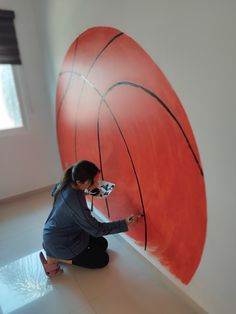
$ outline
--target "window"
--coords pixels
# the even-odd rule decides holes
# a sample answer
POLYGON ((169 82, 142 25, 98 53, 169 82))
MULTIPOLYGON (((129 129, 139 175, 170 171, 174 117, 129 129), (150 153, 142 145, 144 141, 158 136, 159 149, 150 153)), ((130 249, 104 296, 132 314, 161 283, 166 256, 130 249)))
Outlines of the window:
POLYGON ((21 113, 16 87, 13 73, 12 66, 7 64, 8 65, 0 65, 0 131, 8 129, 15 128, 23 127, 22 113, 21 113))
POLYGON ((23 120, 18 93, 18 89, 16 85, 16 75, 17 70, 15 65, 21 64, 20 54, 19 52, 14 22, 15 14, 13 11, 5 10, 0 10, 0 131, 14 129, 23 127, 23 120))

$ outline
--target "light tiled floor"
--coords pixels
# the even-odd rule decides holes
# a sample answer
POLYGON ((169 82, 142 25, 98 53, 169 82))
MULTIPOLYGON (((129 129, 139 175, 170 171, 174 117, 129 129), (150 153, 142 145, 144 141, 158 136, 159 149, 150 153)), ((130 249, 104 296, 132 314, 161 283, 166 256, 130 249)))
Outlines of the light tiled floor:
POLYGON ((118 235, 108 237, 109 245, 110 263, 106 268, 98 270, 89 270, 74 266, 63 266, 64 270, 63 274, 51 280, 46 277, 44 273, 37 254, 41 248, 42 228, 51 206, 52 200, 46 191, 6 203, 0 204, 0 250, 1 254, 0 265, 0 314, 33 314, 43 313, 48 314, 127 314, 190 314, 201 313, 188 304, 174 291, 172 286, 160 274, 158 270, 136 251, 118 235))

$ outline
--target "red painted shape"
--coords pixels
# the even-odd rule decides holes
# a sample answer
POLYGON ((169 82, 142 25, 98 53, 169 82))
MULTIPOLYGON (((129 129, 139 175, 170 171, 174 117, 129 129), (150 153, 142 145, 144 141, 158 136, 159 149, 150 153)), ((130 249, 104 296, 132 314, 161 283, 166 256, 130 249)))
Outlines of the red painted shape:
MULTIPOLYGON (((80 159, 87 159, 93 161, 101 168, 105 179, 116 183, 116 187, 108 200, 109 211, 111 220, 125 217, 133 213, 144 212, 145 220, 128 232, 129 236, 136 240, 139 245, 145 247, 146 242, 148 252, 154 255, 176 276, 185 284, 191 280, 200 262, 205 242, 207 220, 204 178, 201 172, 201 164, 198 150, 191 127, 185 112, 176 94, 162 72, 149 56, 133 39, 113 28, 105 27, 95 27, 84 32, 72 43, 65 57, 61 72, 58 79, 57 92, 57 132, 60 153, 63 169, 80 159)), ((104 215, 108 213, 105 200, 95 200, 95 205, 104 215)))

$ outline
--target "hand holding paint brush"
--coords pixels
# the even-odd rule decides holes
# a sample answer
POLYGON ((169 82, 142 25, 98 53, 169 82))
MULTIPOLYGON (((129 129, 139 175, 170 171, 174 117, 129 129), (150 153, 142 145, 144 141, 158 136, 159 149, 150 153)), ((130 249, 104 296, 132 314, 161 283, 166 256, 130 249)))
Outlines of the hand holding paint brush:
POLYGON ((137 224, 138 222, 139 224, 140 219, 145 215, 143 214, 134 214, 130 215, 127 219, 126 217, 126 222, 128 226, 133 226, 137 224))

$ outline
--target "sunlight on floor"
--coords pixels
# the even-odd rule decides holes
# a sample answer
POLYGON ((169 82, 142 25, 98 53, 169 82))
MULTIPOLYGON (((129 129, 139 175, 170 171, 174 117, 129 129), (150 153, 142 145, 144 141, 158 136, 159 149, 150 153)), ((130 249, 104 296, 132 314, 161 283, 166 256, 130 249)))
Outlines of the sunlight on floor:
POLYGON ((0 268, 0 295, 2 310, 3 314, 7 314, 33 301, 42 297, 52 290, 52 285, 46 276, 40 263, 39 256, 39 251, 19 259, 0 268))

